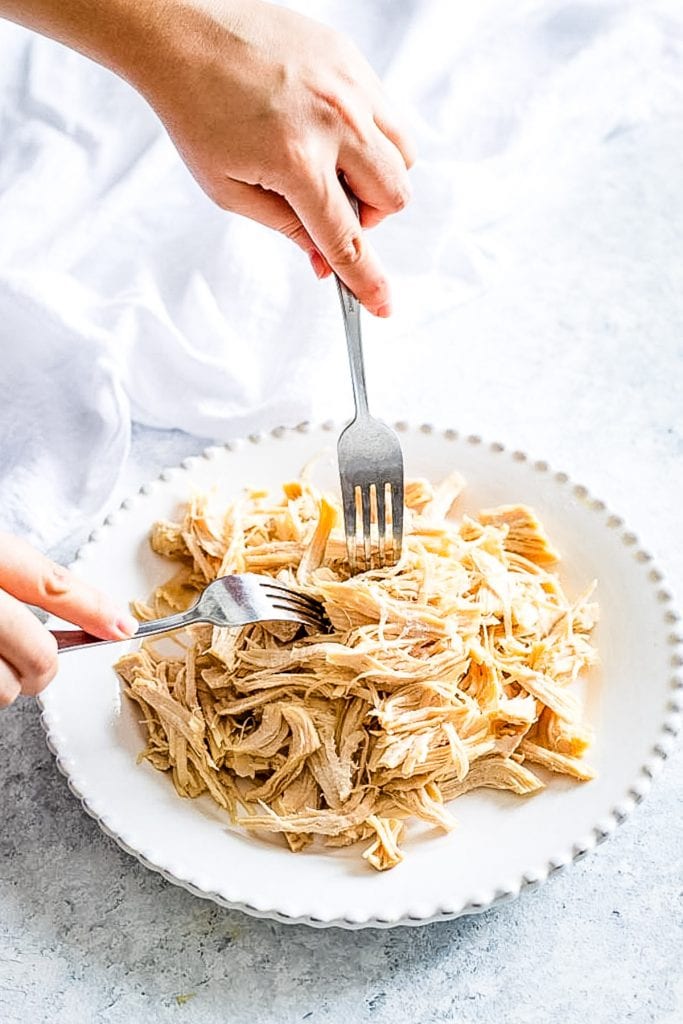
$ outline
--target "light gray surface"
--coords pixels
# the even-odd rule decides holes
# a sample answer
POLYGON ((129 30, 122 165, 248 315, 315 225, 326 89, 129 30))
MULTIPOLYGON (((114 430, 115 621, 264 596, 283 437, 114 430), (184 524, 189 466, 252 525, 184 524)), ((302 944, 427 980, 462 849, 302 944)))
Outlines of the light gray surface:
MULTIPOLYGON (((103 836, 70 795, 46 751, 34 704, 24 701, 0 716, 0 1023, 160 1022, 289 1024, 296 1021, 388 1024, 456 1022, 531 1024, 679 1024, 683 1017, 683 753, 678 749, 645 803, 601 850, 538 891, 479 918, 394 932, 326 932, 262 922, 203 903, 141 867, 103 836), (193 995, 181 1006, 176 996, 193 995)), ((388 416, 448 424, 520 447, 568 472, 625 517, 665 569, 678 595, 683 594, 681 511, 683 504, 683 302, 679 285, 683 266, 681 124, 670 122, 611 137, 561 207, 539 207, 520 232, 511 217, 509 247, 487 292, 396 346, 401 373, 389 372, 379 325, 368 342, 368 373, 374 408, 388 416)), ((201 447, 200 440, 140 430, 117 499, 162 467, 201 447)), ((349 407, 346 388, 316 397, 320 416, 349 407)), ((331 380, 344 379, 342 340, 331 380)))

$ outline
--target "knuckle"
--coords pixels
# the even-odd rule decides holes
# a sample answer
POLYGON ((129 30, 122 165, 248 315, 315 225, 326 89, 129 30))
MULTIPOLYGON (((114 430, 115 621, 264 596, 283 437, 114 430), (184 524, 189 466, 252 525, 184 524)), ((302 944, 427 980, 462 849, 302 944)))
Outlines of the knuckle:
POLYGON ((45 566, 38 581, 38 586, 41 598, 50 599, 63 596, 70 590, 70 574, 64 567, 52 562, 48 562, 45 566))
POLYGON ((294 176, 298 178, 308 174, 313 163, 313 157, 309 145, 297 137, 283 141, 281 149, 282 157, 282 165, 290 176, 294 176))
POLYGON ((390 199, 393 212, 398 212, 406 207, 410 201, 411 197, 410 187, 402 185, 394 189, 390 199))
POLYGON ((362 239, 359 231, 351 230, 346 233, 335 240, 330 247, 329 252, 330 261, 337 266, 346 267, 352 267, 358 264, 362 258, 363 254, 362 239))

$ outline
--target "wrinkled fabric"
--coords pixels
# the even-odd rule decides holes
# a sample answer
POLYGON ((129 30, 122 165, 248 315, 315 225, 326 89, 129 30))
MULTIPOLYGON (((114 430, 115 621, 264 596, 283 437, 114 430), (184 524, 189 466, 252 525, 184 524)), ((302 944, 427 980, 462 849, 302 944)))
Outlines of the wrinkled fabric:
MULTIPOLYGON (((316 281, 304 254, 276 233, 215 208, 190 176, 151 109, 125 82, 66 48, 5 22, 0 26, 0 526, 22 532, 42 546, 52 545, 105 506, 127 457, 131 421, 220 439, 349 410, 341 321, 333 283, 316 281)), ((452 339, 430 333, 429 322, 471 299, 483 302, 504 271, 513 238, 523 235, 541 200, 550 208, 574 189, 606 140, 674 115, 682 100, 683 38, 681 11, 673 0, 583 3, 536 0, 512 4, 497 0, 459 6, 444 0, 367 0, 351 3, 329 0, 316 5, 316 16, 353 35, 413 124, 420 155, 413 172, 414 202, 372 234, 393 280, 395 315, 386 325, 365 316, 366 344, 386 346, 388 367, 400 367, 401 351, 418 340, 434 354, 452 339)), ((382 413, 382 380, 373 388, 374 410, 382 413)))

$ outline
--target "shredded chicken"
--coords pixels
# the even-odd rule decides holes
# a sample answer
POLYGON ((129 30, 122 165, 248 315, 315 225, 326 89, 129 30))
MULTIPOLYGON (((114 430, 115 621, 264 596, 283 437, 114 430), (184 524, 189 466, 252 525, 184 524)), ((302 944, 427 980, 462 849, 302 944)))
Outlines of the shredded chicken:
POLYGON ((128 696, 139 705, 148 741, 141 757, 171 775, 178 794, 191 798, 207 792, 238 824, 255 831, 280 833, 294 852, 316 840, 338 847, 365 841, 364 859, 378 871, 394 867, 404 858, 399 846, 408 819, 417 818, 446 832, 456 826, 449 803, 474 788, 488 787, 526 796, 544 786, 529 764, 587 782, 595 773, 582 761, 591 733, 581 721, 576 679, 596 658, 589 638, 598 615, 591 588, 574 601, 568 598, 553 567, 559 558, 532 510, 517 504, 455 518, 463 480, 455 473, 436 488, 423 480, 407 482, 404 550, 400 565, 349 578, 340 507, 319 493, 307 477, 284 484, 279 499, 254 489, 220 512, 205 495, 192 498, 180 523, 156 522, 151 533, 152 549, 177 563, 176 573, 154 593, 151 603, 133 606, 143 620, 186 608, 210 580, 228 573, 250 571, 271 575, 323 602, 332 627, 326 634, 284 623, 264 623, 234 631, 200 625, 174 637, 176 653, 168 654, 168 642, 148 641, 116 664, 128 696))

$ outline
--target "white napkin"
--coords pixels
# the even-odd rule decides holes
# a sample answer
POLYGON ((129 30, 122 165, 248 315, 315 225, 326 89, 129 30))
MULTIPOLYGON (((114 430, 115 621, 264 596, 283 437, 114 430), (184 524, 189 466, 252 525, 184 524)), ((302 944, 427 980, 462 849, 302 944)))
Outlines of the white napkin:
MULTIPOLYGON (((151 110, 133 90, 107 71, 56 44, 0 21, 0 525, 24 533, 41 546, 50 546, 103 509, 127 456, 131 420, 219 439, 316 416, 339 415, 350 408, 342 330, 333 284, 316 282, 304 255, 273 232, 215 208, 191 178, 151 110)), ((559 201, 609 133, 625 132, 681 104, 681 16, 675 0, 572 2, 568 0, 487 0, 467 5, 441 0, 329 0, 316 6, 316 16, 354 36, 412 122, 421 154, 413 173, 414 203, 373 233, 394 282, 395 316, 387 324, 365 317, 369 361, 394 367, 373 380, 373 406, 379 413, 396 393, 402 352, 418 343, 435 355, 449 339, 430 330, 430 324, 473 296, 481 300, 505 271, 512 243, 545 208, 559 201)))

